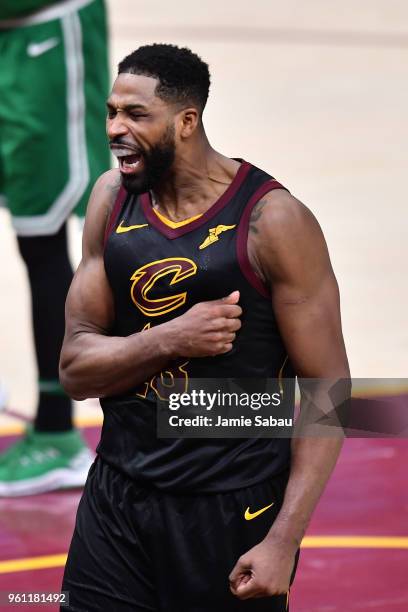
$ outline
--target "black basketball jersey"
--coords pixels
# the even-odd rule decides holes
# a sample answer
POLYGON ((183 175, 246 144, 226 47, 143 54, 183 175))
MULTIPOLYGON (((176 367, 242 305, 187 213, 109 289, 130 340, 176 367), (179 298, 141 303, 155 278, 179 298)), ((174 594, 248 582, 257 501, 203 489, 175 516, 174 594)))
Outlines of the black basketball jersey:
MULTIPOLYGON (((106 272, 114 297, 115 318, 112 335, 127 336, 182 315, 196 303, 225 297, 236 289, 240 291, 239 303, 243 310, 242 325, 230 352, 216 357, 183 359, 166 367, 167 378, 173 369, 176 377, 195 378, 233 378, 254 379, 277 378, 284 368, 284 377, 293 377, 293 372, 273 314, 270 293, 252 269, 247 252, 247 240, 250 214, 256 203, 269 191, 284 187, 263 171, 242 160, 236 176, 223 195, 202 215, 186 223, 165 223, 153 209, 149 192, 135 197, 121 188, 110 218, 106 234, 104 259, 106 272)), ((156 413, 157 397, 161 395, 162 376, 158 373, 140 387, 114 397, 100 399, 105 421, 97 451, 105 460, 134 479, 143 480, 161 489, 208 492, 230 490, 251 485, 286 470, 290 460, 290 439, 204 439, 158 438, 156 432, 156 413)))

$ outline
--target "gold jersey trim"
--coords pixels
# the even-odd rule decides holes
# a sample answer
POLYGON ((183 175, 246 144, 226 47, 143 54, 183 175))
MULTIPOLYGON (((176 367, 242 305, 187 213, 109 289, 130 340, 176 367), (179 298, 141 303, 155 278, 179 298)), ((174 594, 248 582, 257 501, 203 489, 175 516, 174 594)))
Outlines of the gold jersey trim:
POLYGON ((171 228, 175 229, 186 225, 198 219, 202 216, 202 213, 184 220, 176 222, 169 219, 163 215, 157 210, 153 207, 152 209, 159 219, 166 225, 171 228))

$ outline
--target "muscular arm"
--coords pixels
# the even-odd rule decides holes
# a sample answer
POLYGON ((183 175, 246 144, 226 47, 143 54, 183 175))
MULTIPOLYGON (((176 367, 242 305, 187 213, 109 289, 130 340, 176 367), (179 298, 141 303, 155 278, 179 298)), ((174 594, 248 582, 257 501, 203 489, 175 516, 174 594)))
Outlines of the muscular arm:
POLYGON ((62 384, 70 395, 78 400, 88 397, 101 397, 108 394, 112 395, 144 381, 148 376, 158 371, 169 359, 167 346, 164 340, 164 333, 160 326, 141 334, 135 334, 127 338, 109 336, 114 318, 113 295, 105 273, 103 258, 103 241, 106 224, 119 188, 117 172, 113 170, 102 175, 95 185, 89 202, 83 237, 83 256, 69 291, 66 304, 66 331, 60 359, 60 376, 62 384))
MULTIPOLYGON (((265 196, 252 213, 248 243, 250 260, 258 274, 271 287, 272 305, 287 352, 298 376, 306 378, 334 379, 349 378, 349 370, 341 328, 338 286, 332 269, 324 237, 316 220, 308 209, 285 191, 277 190, 265 196)), ((239 589, 237 565, 231 576, 233 592, 244 599, 255 596, 261 592, 268 595, 287 591, 295 552, 299 546, 318 500, 336 463, 343 441, 338 438, 295 437, 291 445, 292 456, 290 476, 282 507, 267 537, 258 550, 253 549, 237 563, 241 570, 253 560, 251 553, 255 551, 259 564, 264 558, 265 568, 264 577, 269 576, 261 586, 254 581, 244 579, 239 589)))
POLYGON ((68 394, 79 400, 91 397, 102 397, 118 394, 136 387, 163 369, 173 358, 219 354, 231 349, 235 334, 240 326, 239 317, 242 311, 237 304, 239 297, 238 292, 220 300, 195 305, 183 315, 171 321, 125 337, 112 336, 111 331, 114 320, 114 307, 112 291, 106 276, 103 259, 103 241, 107 221, 119 188, 118 171, 114 169, 102 175, 95 185, 89 202, 83 237, 83 256, 69 291, 66 304, 66 330, 60 360, 60 380, 68 394))

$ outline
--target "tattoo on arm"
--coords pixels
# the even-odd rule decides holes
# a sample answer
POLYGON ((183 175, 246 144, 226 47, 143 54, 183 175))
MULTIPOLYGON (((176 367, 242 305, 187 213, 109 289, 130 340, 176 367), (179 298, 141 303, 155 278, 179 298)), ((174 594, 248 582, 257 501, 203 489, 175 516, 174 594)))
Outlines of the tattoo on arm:
POLYGON ((263 211, 268 202, 266 199, 262 199, 258 202, 257 202, 252 211, 249 224, 249 232, 257 234, 259 231, 257 226, 260 219, 263 211))

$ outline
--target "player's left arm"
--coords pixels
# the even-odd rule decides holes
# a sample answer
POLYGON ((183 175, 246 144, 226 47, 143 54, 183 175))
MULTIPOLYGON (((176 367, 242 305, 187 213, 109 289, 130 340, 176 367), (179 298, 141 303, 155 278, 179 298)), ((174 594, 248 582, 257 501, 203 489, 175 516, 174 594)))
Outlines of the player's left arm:
MULTIPOLYGON (((298 377, 320 379, 349 379, 349 368, 341 329, 340 306, 338 286, 332 269, 325 240, 319 225, 310 211, 300 202, 283 190, 276 190, 267 195, 257 204, 252 213, 248 241, 249 257, 256 272, 270 288, 274 313, 290 359, 298 377)), ((266 538, 239 559, 230 576, 231 591, 240 598, 262 597, 288 592, 295 556, 313 512, 334 467, 342 446, 342 438, 295 437, 292 441, 291 469, 283 505, 266 538)))

